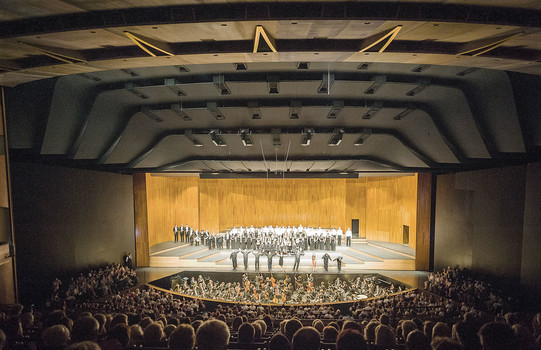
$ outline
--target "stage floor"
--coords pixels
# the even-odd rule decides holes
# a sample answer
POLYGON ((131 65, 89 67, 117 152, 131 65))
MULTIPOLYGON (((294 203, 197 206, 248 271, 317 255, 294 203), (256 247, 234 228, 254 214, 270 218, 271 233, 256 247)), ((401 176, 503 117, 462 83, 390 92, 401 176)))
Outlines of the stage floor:
MULTIPOLYGON (((415 270, 415 250, 406 245, 384 242, 353 239, 351 247, 337 246, 335 251, 309 250, 302 256, 298 273, 312 272, 312 254, 316 253, 317 267, 315 273, 325 273, 322 256, 327 252, 333 259, 340 255, 343 257, 342 273, 360 272, 366 270, 394 270, 411 271, 415 270)), ((185 243, 163 242, 150 247, 150 267, 157 268, 180 268, 206 271, 233 271, 230 258, 231 250, 220 250, 216 249, 210 250, 205 246, 192 246, 185 243)), ((293 271, 294 258, 292 256, 284 257, 284 263, 283 270, 278 264, 278 256, 273 258, 273 272, 293 271)), ((267 272, 267 259, 264 255, 260 257, 260 271, 267 272)), ((254 272, 254 256, 250 253, 247 272, 254 272)), ((238 254, 238 272, 244 272, 242 254, 238 254)), ((330 261, 328 271, 334 273, 338 272, 336 262, 330 261)))

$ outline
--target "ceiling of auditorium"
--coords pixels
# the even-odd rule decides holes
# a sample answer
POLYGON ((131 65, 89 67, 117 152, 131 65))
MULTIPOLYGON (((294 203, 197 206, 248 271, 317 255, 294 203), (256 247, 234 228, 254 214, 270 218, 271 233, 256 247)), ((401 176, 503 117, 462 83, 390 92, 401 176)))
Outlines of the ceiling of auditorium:
POLYGON ((486 1, 342 2, 249 2, 229 3, 222 1, 183 2, 170 0, 136 1, 67 1, 51 1, 14 1, 0 11, 0 84, 5 86, 6 115, 11 159, 127 173, 143 171, 167 173, 198 173, 204 176, 222 175, 279 176, 355 176, 359 174, 428 171, 455 171, 539 160, 541 141, 541 1, 492 1, 489 8, 486 1))

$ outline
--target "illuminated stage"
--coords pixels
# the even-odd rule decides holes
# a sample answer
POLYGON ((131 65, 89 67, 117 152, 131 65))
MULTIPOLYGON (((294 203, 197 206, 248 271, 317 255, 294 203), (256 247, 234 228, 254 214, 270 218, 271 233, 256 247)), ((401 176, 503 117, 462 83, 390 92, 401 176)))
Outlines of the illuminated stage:
MULTIPOLYGON (((362 270, 398 270, 411 271, 415 270, 415 250, 407 245, 385 242, 353 239, 351 247, 346 247, 345 244, 336 247, 336 251, 309 250, 301 257, 299 273, 312 272, 312 253, 316 254, 317 267, 315 273, 325 273, 322 256, 327 252, 333 259, 339 256, 343 257, 342 273, 353 272, 358 272, 362 270)), ((231 250, 221 250, 215 249, 209 250, 207 246, 193 246, 185 243, 163 242, 150 247, 150 267, 160 267, 183 268, 207 271, 233 271, 230 258, 231 250)), ((291 273, 294 263, 294 257, 288 255, 284 260, 283 270, 291 273)), ((268 272, 266 256, 260 256, 260 272, 268 272)), ((247 272, 254 272, 254 256, 250 253, 247 272)), ((278 262, 276 255, 273 260, 273 272, 283 271, 278 262)), ((329 273, 338 273, 336 262, 329 261, 329 273)), ((244 272, 242 254, 238 255, 238 272, 244 272)))

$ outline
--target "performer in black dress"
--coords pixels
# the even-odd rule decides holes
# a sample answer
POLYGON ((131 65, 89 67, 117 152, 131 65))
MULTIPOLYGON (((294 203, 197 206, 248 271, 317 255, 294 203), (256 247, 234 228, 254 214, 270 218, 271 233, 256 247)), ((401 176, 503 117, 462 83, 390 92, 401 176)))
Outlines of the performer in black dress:
POLYGON ((339 256, 336 258, 332 260, 337 262, 337 266, 338 272, 341 272, 342 262, 343 257, 341 256, 339 256))

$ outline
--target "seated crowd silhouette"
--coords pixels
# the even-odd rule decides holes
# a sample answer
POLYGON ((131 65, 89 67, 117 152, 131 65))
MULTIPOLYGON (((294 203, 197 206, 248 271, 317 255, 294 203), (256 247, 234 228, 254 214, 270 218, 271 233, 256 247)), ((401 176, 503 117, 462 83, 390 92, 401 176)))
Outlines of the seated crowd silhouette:
MULTIPOLYGON (((237 349, 354 350, 361 349, 376 350, 395 349, 412 350, 449 349, 520 350, 541 349, 541 314, 518 312, 514 301, 486 282, 474 279, 462 270, 449 268, 430 275, 424 290, 408 290, 378 297, 342 303, 267 305, 256 303, 210 302, 191 297, 180 296, 148 286, 131 286, 122 276, 132 276, 130 269, 113 268, 113 280, 119 283, 108 287, 109 293, 86 293, 84 298, 72 298, 72 293, 66 293, 56 279, 53 283, 53 296, 46 306, 28 310, 20 304, 5 306, 0 313, 0 349, 133 349, 148 350, 189 349, 208 350, 237 349)), ((89 273, 93 275, 104 268, 89 273)))

